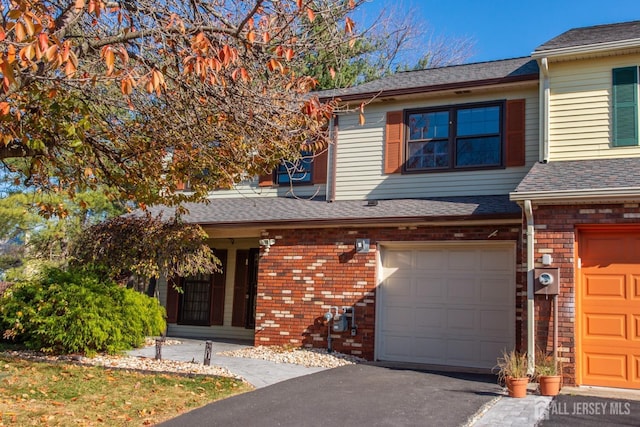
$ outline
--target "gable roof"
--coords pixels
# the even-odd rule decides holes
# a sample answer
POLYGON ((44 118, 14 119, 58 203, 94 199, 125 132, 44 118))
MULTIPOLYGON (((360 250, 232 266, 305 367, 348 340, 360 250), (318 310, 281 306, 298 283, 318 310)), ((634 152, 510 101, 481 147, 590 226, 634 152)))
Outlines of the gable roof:
POLYGON ((451 89, 461 89, 480 86, 529 80, 537 80, 539 76, 539 70, 537 62, 529 57, 467 64, 413 71, 400 72, 369 82, 348 88, 315 92, 322 99, 339 98, 344 101, 371 98, 377 96, 394 96, 451 89))
POLYGON ((640 199, 640 158, 619 158, 615 159, 603 159, 560 161, 545 163, 536 163, 510 195, 511 200, 523 200, 592 199, 609 200, 616 199, 635 200, 640 199))
MULTIPOLYGON (((190 212, 181 217, 184 222, 223 227, 240 226, 273 227, 287 225, 301 225, 307 227, 314 225, 356 223, 381 223, 424 222, 447 219, 463 220, 468 219, 511 218, 520 218, 521 210, 517 204, 510 201, 506 195, 498 196, 478 196, 420 199, 379 200, 375 206, 369 206, 368 201, 359 200, 337 201, 330 203, 323 200, 266 197, 217 199, 212 199, 207 203, 188 203, 183 206, 190 212)), ((161 213, 166 217, 173 215, 174 209, 165 207, 154 207, 149 210, 154 216, 161 213)))
POLYGON ((560 53, 576 49, 582 47, 592 49, 600 49, 616 47, 629 44, 640 45, 640 21, 631 21, 627 22, 593 26, 589 27, 573 28, 548 41, 535 49, 533 53, 533 57, 544 56, 547 54, 560 53))

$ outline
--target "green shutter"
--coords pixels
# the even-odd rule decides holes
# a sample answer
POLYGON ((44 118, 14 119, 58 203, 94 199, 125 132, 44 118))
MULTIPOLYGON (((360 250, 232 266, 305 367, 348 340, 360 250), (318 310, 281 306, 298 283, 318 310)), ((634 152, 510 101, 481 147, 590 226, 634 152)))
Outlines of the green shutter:
POLYGON ((638 145, 638 66, 613 69, 613 146, 633 146, 638 145))

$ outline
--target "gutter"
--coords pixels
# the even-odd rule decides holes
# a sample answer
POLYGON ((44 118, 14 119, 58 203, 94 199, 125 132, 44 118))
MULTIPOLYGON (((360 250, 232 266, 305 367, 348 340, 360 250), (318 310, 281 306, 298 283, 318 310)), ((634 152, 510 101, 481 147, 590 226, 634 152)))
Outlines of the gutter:
POLYGON ((534 255, 534 223, 531 200, 525 200, 523 208, 525 214, 527 225, 526 231, 527 271, 527 346, 528 374, 533 376, 535 367, 535 311, 534 288, 534 270, 535 266, 534 255))
POLYGON ((510 200, 520 202, 529 200, 541 203, 558 203, 559 201, 574 202, 587 202, 598 201, 599 203, 606 202, 618 202, 628 200, 636 200, 640 199, 640 187, 626 187, 624 188, 589 189, 583 190, 566 190, 544 191, 514 192, 510 193, 510 200))
POLYGON ((626 40, 590 44, 586 45, 566 47, 560 48, 543 50, 538 52, 534 51, 531 55, 532 58, 536 59, 552 57, 556 58, 580 54, 587 54, 598 53, 616 49, 621 49, 636 48, 640 47, 640 38, 635 38, 626 40))

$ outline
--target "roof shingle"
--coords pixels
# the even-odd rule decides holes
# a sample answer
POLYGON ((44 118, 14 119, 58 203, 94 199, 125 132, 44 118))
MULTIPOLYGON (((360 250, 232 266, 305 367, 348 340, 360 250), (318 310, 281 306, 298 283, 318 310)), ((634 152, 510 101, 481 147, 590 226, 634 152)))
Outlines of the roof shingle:
POLYGON ((519 58, 459 65, 415 71, 401 72, 349 88, 323 91, 315 93, 321 98, 331 98, 362 95, 363 97, 375 94, 414 89, 418 92, 422 89, 442 87, 468 83, 522 78, 528 76, 537 78, 539 71, 537 62, 529 57, 519 58))
MULTIPOLYGON (((208 203, 189 203, 185 205, 189 213, 181 218, 186 222, 218 226, 243 225, 260 225, 319 222, 330 223, 352 222, 425 221, 446 218, 462 219, 512 216, 517 217, 521 211, 517 204, 508 200, 507 194, 497 196, 477 196, 419 199, 379 200, 376 206, 368 206, 368 202, 360 200, 327 202, 323 200, 312 200, 288 198, 243 198, 213 199, 208 203)), ((155 214, 171 215, 174 210, 166 207, 153 207, 150 213, 155 214)))
POLYGON ((515 193, 594 190, 600 190, 624 188, 640 188, 640 158, 620 158, 618 159, 602 159, 561 161, 546 163, 536 163, 516 188, 515 193))
POLYGON ((632 21, 621 23, 611 24, 577 28, 571 29, 552 39, 540 46, 536 48, 534 52, 541 52, 558 49, 607 43, 640 38, 640 21, 632 21))

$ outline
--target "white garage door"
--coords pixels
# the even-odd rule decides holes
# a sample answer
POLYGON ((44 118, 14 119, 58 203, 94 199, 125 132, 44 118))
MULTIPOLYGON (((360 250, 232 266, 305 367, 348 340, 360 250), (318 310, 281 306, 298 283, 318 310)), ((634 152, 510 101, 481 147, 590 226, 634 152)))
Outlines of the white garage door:
POLYGON ((467 367, 490 368, 496 364, 496 359, 503 348, 512 349, 515 341, 515 245, 468 244, 464 245, 449 245, 404 249, 383 246, 381 254, 383 280, 378 293, 377 340, 377 356, 379 360, 399 361, 467 367))

